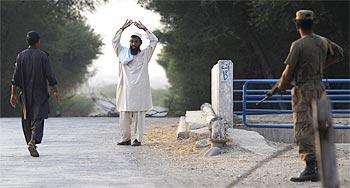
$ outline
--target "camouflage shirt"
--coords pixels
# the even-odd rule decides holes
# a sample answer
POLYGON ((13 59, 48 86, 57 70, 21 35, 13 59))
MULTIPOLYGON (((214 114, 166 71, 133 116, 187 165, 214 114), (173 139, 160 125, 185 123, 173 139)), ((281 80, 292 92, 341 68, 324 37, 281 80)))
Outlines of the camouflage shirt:
POLYGON ((331 41, 321 36, 320 36, 313 33, 305 36, 293 42, 290 48, 290 51, 284 63, 284 64, 288 64, 294 66, 293 82, 291 83, 294 85, 299 85, 304 83, 308 81, 321 81, 323 74, 324 69, 327 56, 327 54, 330 54, 331 48, 331 41))

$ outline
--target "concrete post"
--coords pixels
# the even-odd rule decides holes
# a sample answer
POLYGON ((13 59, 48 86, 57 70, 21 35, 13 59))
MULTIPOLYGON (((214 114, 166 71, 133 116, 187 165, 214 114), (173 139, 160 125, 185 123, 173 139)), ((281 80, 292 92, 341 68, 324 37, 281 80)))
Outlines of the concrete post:
POLYGON ((217 117, 217 116, 213 110, 212 106, 210 104, 206 103, 205 103, 201 105, 202 117, 204 117, 205 121, 209 126, 210 124, 211 122, 212 124, 212 120, 217 117))
POLYGON ((219 60, 217 64, 212 67, 211 74, 211 103, 214 111, 216 115, 223 118, 231 127, 233 124, 233 64, 231 60, 219 60))
POLYGON ((201 105, 202 114, 204 115, 205 119, 205 120, 209 126, 210 136, 210 141, 212 142, 212 146, 221 147, 219 148, 223 147, 227 140, 226 137, 226 131, 227 125, 226 121, 221 118, 222 117, 217 117, 214 112, 211 105, 207 103, 203 103, 205 104, 201 105))
POLYGON ((176 132, 177 138, 178 139, 188 139, 190 137, 189 132, 189 128, 185 118, 185 116, 181 116, 180 118, 179 125, 176 132))

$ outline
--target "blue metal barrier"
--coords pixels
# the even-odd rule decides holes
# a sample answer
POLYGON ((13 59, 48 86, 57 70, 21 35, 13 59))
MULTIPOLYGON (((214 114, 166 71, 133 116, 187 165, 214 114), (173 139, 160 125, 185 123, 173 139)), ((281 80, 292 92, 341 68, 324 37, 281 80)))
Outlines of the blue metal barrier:
MULTIPOLYGON (((243 124, 247 127, 264 128, 293 128, 293 124, 261 124, 263 123, 255 124, 247 122, 247 115, 275 114, 291 114, 293 110, 287 109, 284 110, 280 109, 256 109, 248 108, 248 105, 252 103, 256 103, 265 97, 265 93, 269 91, 269 89, 248 89, 248 86, 253 84, 258 85, 269 84, 269 86, 276 83, 279 79, 249 79, 245 80, 234 80, 233 83, 236 84, 242 84, 243 86, 242 90, 236 89, 233 90, 234 94, 241 93, 242 95, 241 100, 234 99, 233 101, 235 107, 235 104, 242 104, 242 111, 234 111, 234 113, 238 115, 242 115, 243 124)), ((328 96, 333 104, 350 104, 350 88, 346 89, 327 89, 328 96)), ((291 104, 291 97, 290 90, 287 90, 287 93, 283 95, 275 95, 261 103, 260 105, 265 104, 291 104)), ((327 80, 323 80, 324 82, 340 84, 350 84, 350 79, 329 79, 327 80)), ((350 109, 333 109, 332 112, 334 114, 350 114, 350 109)), ((335 126, 336 129, 350 129, 350 126, 344 126, 335 126)))

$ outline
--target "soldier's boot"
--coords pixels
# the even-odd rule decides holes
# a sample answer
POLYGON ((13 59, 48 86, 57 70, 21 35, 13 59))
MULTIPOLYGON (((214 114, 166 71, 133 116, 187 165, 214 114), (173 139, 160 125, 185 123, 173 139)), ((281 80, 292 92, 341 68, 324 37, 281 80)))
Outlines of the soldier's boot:
POLYGON ((299 176, 300 177, 292 177, 290 180, 290 181, 297 182, 314 181, 312 182, 320 181, 320 177, 318 172, 317 163, 315 159, 310 160, 306 161, 306 166, 304 170, 299 176))
POLYGON ((37 148, 35 142, 35 140, 31 140, 28 144, 28 149, 29 151, 31 156, 34 157, 39 157, 39 154, 36 148, 37 148))

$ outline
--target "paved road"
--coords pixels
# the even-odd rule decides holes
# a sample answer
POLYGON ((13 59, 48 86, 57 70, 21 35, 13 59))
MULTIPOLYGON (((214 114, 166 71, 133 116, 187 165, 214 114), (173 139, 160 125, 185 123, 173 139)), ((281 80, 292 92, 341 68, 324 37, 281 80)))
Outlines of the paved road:
POLYGON ((171 174, 162 173, 162 166, 165 165, 151 160, 145 161, 144 157, 146 150, 142 147, 133 148, 127 146, 117 147, 116 144, 120 134, 117 128, 117 118, 51 118, 46 120, 43 143, 37 146, 41 156, 37 158, 30 157, 26 147, 19 118, 0 118, 0 187, 163 187, 160 185, 171 186, 180 185, 184 186, 185 181, 174 178, 168 178, 171 174))
MULTIPOLYGON (((289 183, 289 178, 299 173, 305 165, 298 160, 296 147, 284 154, 273 159, 245 176, 251 169, 260 164, 264 158, 234 146, 224 154, 210 158, 202 159, 200 155, 182 156, 167 158, 156 152, 152 145, 146 145, 142 147, 115 146, 120 134, 117 126, 118 118, 51 118, 46 121, 43 144, 39 145, 40 158, 31 158, 26 147, 19 118, 0 118, 0 187, 94 187, 145 187, 149 188, 156 187, 225 187, 232 183, 238 187, 321 187, 320 183, 309 182, 305 183, 289 183)), ((350 187, 350 144, 342 144, 337 146, 338 169, 343 187, 350 187)), ((175 124, 178 119, 169 119, 147 118, 145 124, 175 124)))

